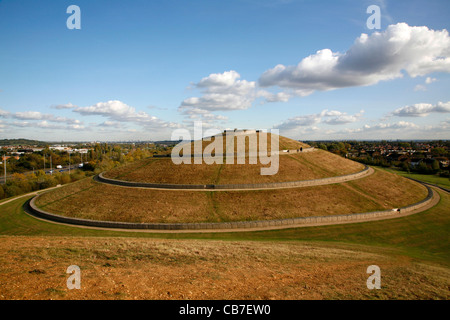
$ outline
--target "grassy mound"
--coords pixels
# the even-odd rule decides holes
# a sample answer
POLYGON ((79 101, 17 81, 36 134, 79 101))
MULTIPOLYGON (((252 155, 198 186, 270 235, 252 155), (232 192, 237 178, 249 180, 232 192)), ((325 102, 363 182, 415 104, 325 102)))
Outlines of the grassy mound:
POLYGON ((130 165, 114 169, 103 174, 107 178, 129 181, 151 183, 188 184, 242 184, 283 182, 316 179, 338 176, 359 172, 365 167, 361 164, 322 150, 317 150, 313 152, 286 154, 279 156, 279 168, 277 174, 271 175, 261 175, 261 168, 270 166, 259 163, 250 165, 247 158, 246 164, 215 164, 209 165, 204 163, 200 164, 174 164, 170 158, 154 158, 146 159, 130 165))
POLYGON ((158 190, 127 188, 102 184, 88 179, 51 191, 40 196, 36 204, 44 210, 61 215, 86 219, 143 223, 218 222, 281 219, 297 217, 320 216, 366 212, 400 207, 417 202, 426 197, 426 188, 417 183, 388 172, 378 170, 373 175, 346 183, 303 188, 251 191, 223 191, 219 192, 158 190))
MULTIPOLYGON (((310 148, 308 144, 279 135, 268 133, 265 134, 267 146, 259 139, 263 136, 258 132, 254 132, 248 131, 244 133, 231 133, 231 135, 222 134, 202 139, 201 143, 202 147, 202 153, 206 147, 217 141, 216 139, 222 139, 222 147, 220 151, 225 152, 225 150, 234 150, 235 154, 238 150, 238 144, 244 144, 244 148, 246 153, 253 151, 254 149, 250 148, 250 143, 254 143, 257 151, 260 151, 260 143, 263 147, 267 147, 267 151, 270 152, 272 143, 272 137, 278 138, 278 151, 289 150, 296 150, 302 148, 310 148)), ((194 147, 196 142, 187 142, 186 145, 190 145, 191 154, 195 153, 194 147)), ((197 143, 200 143, 199 139, 197 143)))

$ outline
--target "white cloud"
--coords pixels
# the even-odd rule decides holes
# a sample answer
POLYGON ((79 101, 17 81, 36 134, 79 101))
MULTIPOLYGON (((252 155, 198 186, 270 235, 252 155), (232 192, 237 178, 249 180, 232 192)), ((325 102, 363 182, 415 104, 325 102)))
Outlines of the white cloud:
POLYGON ((45 114, 38 111, 25 111, 23 112, 17 112, 13 114, 12 115, 13 118, 19 120, 25 120, 48 121, 60 123, 65 123, 69 125, 81 125, 82 123, 80 120, 63 117, 57 117, 51 114, 45 114))
POLYGON ((105 121, 104 122, 97 125, 99 127, 113 128, 117 128, 117 129, 122 127, 122 124, 120 122, 114 121, 107 121, 109 120, 105 121))
MULTIPOLYGON (((414 88, 414 91, 427 91, 427 87, 426 86, 421 84, 417 84, 414 88)), ((428 77, 427 76, 424 82, 427 85, 432 83, 438 81, 436 78, 428 77)))
MULTIPOLYGON (((166 122, 144 112, 139 112, 120 101, 109 101, 98 103, 94 105, 86 107, 81 107, 71 106, 72 111, 83 116, 94 115, 99 115, 107 118, 104 122, 91 124, 87 127, 78 119, 63 117, 36 111, 26 111, 11 113, 5 111, 0 114, 13 120, 5 122, 5 126, 20 128, 31 128, 47 130, 82 131, 91 131, 95 127, 98 133, 107 132, 116 134, 133 132, 121 130, 126 128, 123 123, 131 123, 139 125, 143 128, 142 136, 146 136, 150 135, 153 137, 162 138, 165 136, 170 136, 170 130, 182 126, 176 123, 166 122)), ((68 108, 59 108, 52 106, 55 109, 70 109, 68 108)), ((111 136, 105 136, 106 140, 111 136)), ((74 139, 73 134, 70 139, 74 139)))
POLYGON ((6 128, 7 127, 4 122, 5 121, 0 120, 0 132, 4 132, 4 128, 6 128))
POLYGON ((15 119, 24 120, 39 120, 48 119, 52 117, 52 115, 45 115, 40 112, 36 111, 26 111, 24 112, 17 112, 13 114, 13 116, 15 119))
POLYGON ((338 125, 347 124, 359 121, 363 115, 364 111, 365 110, 361 110, 360 112, 353 115, 349 115, 346 113, 335 110, 331 110, 325 109, 319 113, 294 117, 289 119, 273 127, 282 130, 295 130, 301 127, 306 127, 315 125, 320 123, 324 123, 330 125, 338 125))
POLYGON ((0 109, 0 117, 2 118, 6 118, 10 116, 10 112, 6 111, 7 110, 0 109))
POLYGON ((72 109, 77 107, 78 106, 71 104, 73 103, 67 103, 69 104, 64 104, 50 106, 53 108, 56 109, 72 109))
POLYGON ((427 103, 420 103, 409 106, 402 107, 397 109, 390 114, 394 116, 405 117, 423 117, 428 115, 431 113, 450 113, 450 101, 446 102, 439 102, 435 105, 427 103))
POLYGON ((24 121, 15 121, 8 124, 15 127, 26 128, 32 127, 33 128, 49 129, 56 130, 81 130, 86 128, 83 125, 77 124, 64 125, 51 123, 45 120, 41 120, 43 121, 34 122, 24 121))
POLYGON ((100 102, 91 106, 85 107, 78 107, 74 109, 74 111, 83 115, 98 115, 125 120, 131 117, 135 117, 136 113, 135 109, 118 100, 112 100, 105 102, 100 102))
POLYGON ((430 84, 438 80, 435 78, 427 77, 425 81, 426 84, 430 84))
POLYGON ((86 129, 84 125, 74 124, 70 125, 66 128, 68 128, 72 130, 84 130, 86 129))
POLYGON ((118 100, 111 100, 106 102, 100 102, 88 107, 78 107, 72 110, 75 112, 85 116, 92 115, 99 115, 107 118, 111 121, 122 122, 132 122, 143 126, 148 129, 153 129, 176 128, 180 125, 173 123, 164 121, 154 116, 152 116, 145 112, 137 112, 136 109, 118 100))
POLYGON ((425 91, 427 90, 425 86, 420 84, 419 84, 414 87, 414 91, 425 91))
POLYGON ((355 122, 359 120, 359 116, 357 115, 342 115, 329 119, 323 121, 323 122, 330 125, 339 125, 351 123, 355 122))
POLYGON ((320 112, 320 116, 325 117, 340 116, 345 114, 345 113, 335 110, 330 110, 326 109, 320 112))
MULTIPOLYGON (((421 84, 417 84, 414 88, 414 91, 427 91, 427 87, 426 86, 421 84)), ((427 85, 437 81, 437 79, 435 78, 427 77, 425 80, 425 84, 427 84, 427 85)))
POLYGON ((212 90, 216 91, 218 87, 223 89, 227 90, 234 87, 238 84, 246 84, 237 79, 241 78, 238 72, 232 70, 222 73, 210 74, 209 76, 202 79, 199 82, 196 86, 200 88, 207 88, 207 90, 211 90, 211 88, 217 88, 212 90))
POLYGON ((200 108, 206 110, 216 111, 220 111, 241 110, 249 108, 253 102, 254 98, 248 96, 235 94, 208 93, 200 97, 192 97, 185 99, 182 103, 181 107, 189 107, 200 108))
POLYGON ((316 136, 311 136, 311 139, 329 139, 330 135, 332 135, 334 139, 368 139, 372 140, 387 139, 448 139, 449 123, 444 121, 437 125, 428 125, 420 126, 412 122, 400 121, 399 122, 389 123, 379 123, 372 125, 367 124, 358 128, 346 128, 336 131, 324 134, 322 130, 318 132, 316 136))
POLYGON ((418 138, 422 138, 424 137, 423 133, 425 129, 420 127, 412 122, 400 121, 399 122, 389 123, 378 123, 374 125, 365 124, 361 127, 357 128, 345 128, 341 130, 337 131, 333 133, 334 138, 357 139, 391 139, 418 138))
POLYGON ((256 83, 253 81, 239 80, 240 76, 236 71, 233 70, 222 73, 211 74, 201 80, 194 86, 199 89, 204 94, 200 97, 191 97, 186 99, 182 102, 179 110, 183 110, 185 108, 194 108, 212 111, 220 111, 241 110, 249 108, 254 100, 257 98, 256 83))
POLYGON ((358 134, 362 138, 366 133, 370 133, 374 139, 386 136, 386 134, 402 132, 413 129, 416 132, 419 127, 415 124, 410 122, 400 121, 395 123, 379 123, 375 125, 370 125, 366 124, 359 128, 345 128, 339 132, 336 132, 336 134, 358 134))
POLYGON ((286 92, 284 92, 272 93, 265 90, 259 90, 258 93, 259 96, 264 97, 267 102, 287 102, 292 96, 292 95, 286 92))
POLYGON ((180 113, 188 118, 182 122, 191 126, 193 120, 201 120, 206 127, 210 128, 222 126, 228 118, 222 115, 218 115, 212 112, 243 110, 250 108, 256 99, 261 98, 266 102, 285 102, 289 100, 292 95, 288 93, 284 92, 273 93, 265 90, 258 89, 255 81, 240 80, 240 74, 233 70, 220 73, 215 73, 203 78, 197 83, 192 84, 191 89, 195 88, 201 91, 201 96, 197 97, 190 97, 183 100, 178 109, 180 113))
POLYGON ((217 121, 223 121, 228 120, 228 117, 221 115, 214 114, 210 111, 198 108, 181 108, 180 110, 182 114, 188 116, 189 119, 199 119, 217 121))
POLYGON ((310 115, 306 115, 290 118, 282 123, 278 125, 274 126, 274 128, 282 130, 291 130, 296 129, 300 127, 311 126, 317 124, 321 121, 321 118, 319 114, 314 114, 310 115))
POLYGON ((201 121, 203 128, 208 128, 208 129, 212 128, 220 130, 227 123, 228 117, 210 112, 210 111, 198 108, 180 107, 179 111, 188 118, 183 121, 185 127, 190 128, 194 128, 194 121, 201 121))
POLYGON ((31 126, 31 123, 26 121, 20 121, 22 122, 17 121, 13 121, 15 122, 9 123, 9 124, 16 127, 27 127, 31 126))
POLYGON ((372 85, 382 81, 403 77, 404 70, 412 77, 421 76, 434 72, 450 72, 450 38, 447 30, 431 30, 426 27, 412 27, 404 23, 389 26, 384 32, 375 32, 370 35, 362 34, 347 52, 343 53, 333 52, 329 49, 320 50, 315 54, 301 60, 299 64, 294 66, 285 66, 280 64, 262 74, 258 83, 263 87, 278 86, 282 88, 295 90, 301 95, 307 95, 316 90, 329 90, 346 87, 372 85))
POLYGON ((402 121, 400 121, 396 123, 380 123, 372 126, 365 124, 362 129, 364 131, 374 130, 385 129, 392 129, 396 130, 401 129, 414 129, 419 127, 415 124, 410 122, 402 121))

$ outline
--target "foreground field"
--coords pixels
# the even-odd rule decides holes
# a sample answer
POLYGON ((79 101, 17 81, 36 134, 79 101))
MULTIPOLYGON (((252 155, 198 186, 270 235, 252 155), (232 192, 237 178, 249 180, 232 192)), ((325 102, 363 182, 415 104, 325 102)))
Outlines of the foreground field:
POLYGON ((311 187, 274 190, 246 191, 225 191, 215 192, 158 190, 127 188, 103 184, 87 179, 44 194, 37 200, 37 205, 44 210, 65 216, 96 220, 147 223, 155 222, 164 223, 220 222, 275 219, 357 213, 389 209, 408 205, 424 199, 427 194, 426 188, 417 183, 383 171, 377 170, 373 175, 346 183, 311 187))
POLYGON ((233 242, 215 241, 97 238, 37 237, 2 237, 0 244, 0 299, 264 299, 418 299, 422 298, 449 299, 450 272, 448 268, 428 265, 390 251, 354 245, 285 242, 281 243, 265 242, 233 242), (367 266, 376 264, 382 269, 382 290, 367 290, 367 266), (69 265, 78 265, 81 269, 81 290, 68 290, 66 286, 67 275, 66 270, 69 265))
POLYGON ((298 299, 450 299, 450 251, 449 234, 450 226, 450 196, 440 190, 441 202, 429 210, 403 218, 366 223, 270 231, 210 234, 162 234, 123 232, 72 227, 38 220, 25 214, 22 207, 26 197, 0 206, 0 299, 298 299), (366 268, 374 263, 381 268, 382 290, 368 290, 366 268), (81 266, 81 290, 66 289, 67 267, 73 264, 81 266))

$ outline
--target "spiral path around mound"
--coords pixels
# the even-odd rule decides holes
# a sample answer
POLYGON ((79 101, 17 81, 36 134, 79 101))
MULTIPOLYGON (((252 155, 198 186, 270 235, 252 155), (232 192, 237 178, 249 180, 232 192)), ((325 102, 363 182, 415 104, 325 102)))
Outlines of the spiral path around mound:
MULTIPOLYGON (((186 232, 223 232, 246 231, 255 231, 339 224, 352 223, 387 219, 405 216, 425 210, 435 205, 439 200, 439 194, 425 184, 428 191, 427 196, 420 201, 400 208, 387 209, 387 210, 325 216, 297 217, 273 220, 236 221, 232 222, 188 222, 162 223, 158 222, 150 223, 138 223, 100 220, 93 220, 63 216, 45 211, 36 205, 38 195, 25 204, 25 211, 37 218, 62 224, 75 225, 80 227, 128 231, 181 233, 186 232)), ((174 184, 128 181, 106 178, 103 172, 93 178, 96 182, 120 187, 180 191, 217 191, 236 191, 297 188, 339 184, 367 177, 376 172, 373 168, 365 166, 361 171, 339 176, 296 181, 244 184, 174 184)), ((302 150, 291 150, 296 153, 302 150)), ((315 151, 312 147, 309 151, 315 151)))
MULTIPOLYGON (((177 184, 157 183, 139 182, 119 180, 105 177, 103 172, 98 175, 94 178, 97 182, 124 187, 156 189, 185 190, 205 190, 212 191, 243 190, 281 189, 284 188, 294 188, 316 186, 346 182, 362 178, 370 175, 374 173, 373 169, 365 165, 363 170, 358 172, 340 176, 316 179, 282 182, 243 184, 177 184)), ((288 153, 299 153, 299 150, 289 150, 288 153)), ((315 148, 308 148, 308 152, 315 151, 315 148)))
POLYGON ((24 205, 25 212, 39 219, 56 223, 74 226, 98 229, 108 229, 120 231, 139 232, 172 233, 236 232, 273 230, 291 228, 332 225, 373 221, 404 217, 413 214, 424 211, 438 204, 440 199, 439 193, 426 184, 422 183, 428 189, 428 194, 425 199, 402 208, 371 212, 328 216, 304 217, 274 220, 250 221, 225 222, 209 223, 136 223, 92 220, 76 218, 66 217, 47 212, 37 207, 35 203, 39 196, 34 197, 24 205))

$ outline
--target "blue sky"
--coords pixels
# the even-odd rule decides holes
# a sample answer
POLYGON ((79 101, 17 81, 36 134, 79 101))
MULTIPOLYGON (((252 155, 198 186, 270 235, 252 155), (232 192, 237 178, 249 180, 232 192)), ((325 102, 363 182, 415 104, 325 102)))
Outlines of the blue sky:
POLYGON ((202 120, 204 128, 246 128, 279 129, 281 134, 298 140, 331 139, 450 139, 450 74, 449 1, 359 1, 267 0, 136 1, 70 1, 2 0, 0 4, 0 138, 26 138, 56 141, 103 140, 148 140, 169 139, 176 128, 192 129, 194 121, 202 120), (370 4, 380 7, 381 29, 368 29, 366 22, 370 15, 365 11, 370 4), (81 11, 81 29, 67 29, 66 21, 72 15, 65 12, 70 5, 77 5, 81 11))

